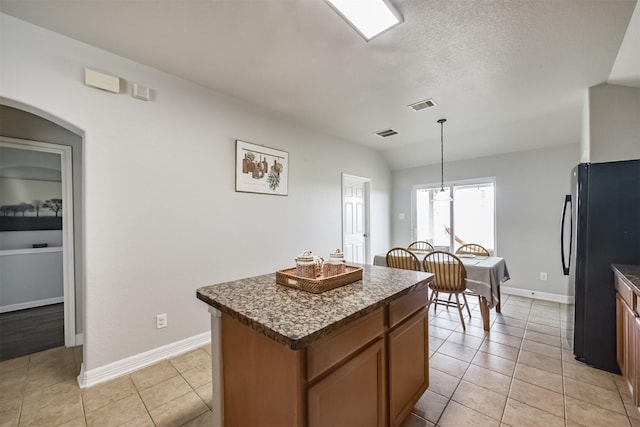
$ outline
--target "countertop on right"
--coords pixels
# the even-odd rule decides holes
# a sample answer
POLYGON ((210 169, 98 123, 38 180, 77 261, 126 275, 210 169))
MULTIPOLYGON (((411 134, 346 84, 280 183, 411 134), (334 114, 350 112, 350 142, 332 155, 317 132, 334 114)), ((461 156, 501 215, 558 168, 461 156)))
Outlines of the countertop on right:
POLYGON ((636 295, 640 296, 640 265, 613 264, 612 265, 612 270, 620 276, 632 289, 636 295))

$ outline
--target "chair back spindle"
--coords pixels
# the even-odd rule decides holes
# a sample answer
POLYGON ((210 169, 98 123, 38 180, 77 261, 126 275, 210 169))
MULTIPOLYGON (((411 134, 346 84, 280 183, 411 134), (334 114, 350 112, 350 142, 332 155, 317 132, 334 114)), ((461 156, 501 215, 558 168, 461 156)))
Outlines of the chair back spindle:
POLYGON ((434 251, 434 248, 429 242, 425 241, 416 241, 412 243, 407 247, 408 250, 419 251, 429 252, 434 251))
POLYGON ((419 260, 415 254, 404 248, 397 247, 388 251, 386 258, 387 267, 409 270, 420 271, 421 269, 419 260))
POLYGON ((490 253, 487 249, 482 246, 478 244, 472 244, 467 244, 463 245, 456 250, 456 254, 464 254, 469 255, 484 256, 489 257, 490 253))

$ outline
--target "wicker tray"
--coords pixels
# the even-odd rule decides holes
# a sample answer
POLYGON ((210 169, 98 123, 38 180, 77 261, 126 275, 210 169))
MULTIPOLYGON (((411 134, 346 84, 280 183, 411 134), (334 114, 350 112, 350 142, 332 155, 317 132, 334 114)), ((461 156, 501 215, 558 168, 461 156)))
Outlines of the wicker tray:
POLYGON ((363 271, 361 267, 347 265, 345 273, 329 277, 320 276, 314 279, 300 277, 296 275, 296 267, 276 271, 276 283, 282 285, 313 293, 321 293, 351 283, 361 280, 363 271))

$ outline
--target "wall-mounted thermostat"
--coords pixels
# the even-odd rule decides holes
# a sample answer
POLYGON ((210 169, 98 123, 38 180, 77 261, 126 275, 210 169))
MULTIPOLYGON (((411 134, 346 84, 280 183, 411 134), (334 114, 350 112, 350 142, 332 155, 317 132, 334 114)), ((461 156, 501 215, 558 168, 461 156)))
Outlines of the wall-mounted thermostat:
POLYGON ((85 84, 100 89, 115 93, 120 93, 120 80, 118 77, 105 74, 85 67, 85 84))

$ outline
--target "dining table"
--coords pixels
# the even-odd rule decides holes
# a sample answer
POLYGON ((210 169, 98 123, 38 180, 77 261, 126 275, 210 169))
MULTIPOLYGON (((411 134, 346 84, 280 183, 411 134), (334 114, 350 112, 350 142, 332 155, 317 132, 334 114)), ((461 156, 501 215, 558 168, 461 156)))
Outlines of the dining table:
MULTIPOLYGON (((504 258, 495 256, 459 255, 454 253, 462 262, 466 271, 466 285, 469 290, 480 297, 480 309, 483 321, 483 327, 485 331, 489 331, 490 323, 489 309, 494 308, 499 314, 501 310, 500 303, 500 285, 504 282, 510 279, 508 269, 504 258)), ((374 255, 373 264, 380 266, 387 266, 386 258, 386 254, 374 255)), ((410 251, 417 256, 420 261, 420 267, 424 270, 423 259, 430 252, 422 251, 410 251)))

